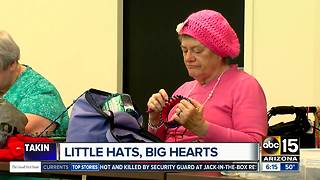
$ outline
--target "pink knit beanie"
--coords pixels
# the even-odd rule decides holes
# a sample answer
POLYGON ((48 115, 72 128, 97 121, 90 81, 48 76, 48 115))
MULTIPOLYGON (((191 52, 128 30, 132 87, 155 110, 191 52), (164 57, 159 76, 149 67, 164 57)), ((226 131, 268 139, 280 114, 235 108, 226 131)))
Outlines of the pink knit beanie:
POLYGON ((176 29, 179 35, 188 35, 196 39, 211 50, 213 52, 218 55, 222 57, 229 57, 234 58, 238 56, 240 51, 240 46, 238 38, 235 32, 224 17, 218 12, 211 10, 204 10, 193 13, 189 16, 184 22, 179 24, 176 29))

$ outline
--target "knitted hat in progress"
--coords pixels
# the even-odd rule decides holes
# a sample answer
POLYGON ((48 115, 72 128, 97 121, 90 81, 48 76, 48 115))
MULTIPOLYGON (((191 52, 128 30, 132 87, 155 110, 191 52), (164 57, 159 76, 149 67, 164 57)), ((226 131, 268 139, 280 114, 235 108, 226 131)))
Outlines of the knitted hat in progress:
POLYGON ((196 39, 211 50, 213 52, 218 55, 222 57, 229 57, 234 58, 238 56, 240 51, 240 46, 239 41, 237 35, 228 22, 220 13, 212 10, 201 10, 190 15, 184 22, 179 24, 176 29, 179 35, 188 35, 196 39))

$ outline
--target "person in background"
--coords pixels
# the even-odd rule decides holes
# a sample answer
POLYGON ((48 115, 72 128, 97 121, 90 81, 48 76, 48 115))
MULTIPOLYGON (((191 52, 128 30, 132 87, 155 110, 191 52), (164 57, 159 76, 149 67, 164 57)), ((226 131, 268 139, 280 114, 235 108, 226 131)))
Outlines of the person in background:
MULTIPOLYGON (((40 133, 46 129, 56 118, 66 110, 59 93, 55 87, 49 81, 27 65, 23 65, 19 63, 20 57, 20 49, 9 34, 4 31, 0 31, 0 97, 5 99, 26 115, 28 121, 25 130, 26 133, 35 135, 40 133)), ((48 134, 52 132, 64 137, 69 119, 67 112, 66 112, 46 130, 48 134)))
POLYGON ((238 56, 240 51, 239 41, 237 35, 228 22, 220 13, 212 10, 201 10, 190 15, 184 22, 179 24, 176 29, 181 45, 184 63, 188 73, 194 80, 189 82, 186 82, 175 91, 173 95, 181 95, 191 100, 182 99, 171 111, 168 116, 168 120, 174 120, 182 126, 174 128, 168 128, 160 118, 160 114, 169 98, 168 94, 162 89, 150 97, 147 104, 149 115, 149 131, 155 134, 163 140, 167 142, 261 142, 263 136, 267 136, 267 117, 266 98, 262 88, 254 77, 242 71, 238 70, 237 65, 229 65, 227 62, 228 57, 232 59, 238 56))

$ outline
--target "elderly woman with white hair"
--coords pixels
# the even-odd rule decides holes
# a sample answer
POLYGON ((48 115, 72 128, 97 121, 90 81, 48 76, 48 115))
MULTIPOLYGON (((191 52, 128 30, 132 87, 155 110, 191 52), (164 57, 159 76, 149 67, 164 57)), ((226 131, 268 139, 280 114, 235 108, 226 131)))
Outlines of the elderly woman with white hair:
POLYGON ((262 137, 267 135, 267 120, 266 99, 263 90, 255 78, 245 72, 238 70, 237 65, 228 65, 227 58, 234 58, 238 56, 240 51, 240 47, 238 38, 235 32, 224 17, 218 12, 211 10, 202 10, 192 14, 182 23, 177 26, 177 31, 181 45, 184 63, 187 69, 188 73, 194 80, 189 82, 186 82, 175 91, 173 95, 174 98, 170 98, 164 89, 152 95, 147 103, 149 115, 149 131, 155 134, 163 140, 167 142, 262 142, 262 137), (167 118, 161 117, 166 114, 168 114, 167 118))
POLYGON ((46 130, 50 132, 54 132, 60 136, 66 135, 65 134, 68 122, 68 116, 66 112, 58 119, 54 123, 53 121, 66 109, 58 92, 52 84, 29 66, 20 64, 19 62, 20 56, 20 49, 9 34, 4 31, 0 31, 0 97, 5 99, 26 115, 28 121, 25 129, 26 133, 34 134, 38 134, 45 130, 51 123, 52 125, 46 130))

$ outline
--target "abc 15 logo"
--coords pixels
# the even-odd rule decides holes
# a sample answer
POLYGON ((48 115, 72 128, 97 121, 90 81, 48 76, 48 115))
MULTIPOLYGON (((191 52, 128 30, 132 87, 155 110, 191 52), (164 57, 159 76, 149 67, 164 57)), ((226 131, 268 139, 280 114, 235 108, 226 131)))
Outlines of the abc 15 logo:
POLYGON ((299 138, 291 137, 271 136, 267 136, 269 137, 265 137, 262 143, 262 156, 270 156, 289 155, 299 155, 300 153, 300 147, 299 138))

